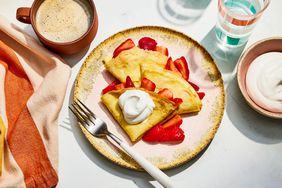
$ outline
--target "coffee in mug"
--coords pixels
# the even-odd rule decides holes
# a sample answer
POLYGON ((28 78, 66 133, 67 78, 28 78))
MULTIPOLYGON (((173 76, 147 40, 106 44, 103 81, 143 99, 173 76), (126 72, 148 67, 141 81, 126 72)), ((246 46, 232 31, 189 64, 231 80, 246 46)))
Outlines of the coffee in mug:
POLYGON ((62 42, 62 43, 74 41, 78 39, 84 35, 88 30, 91 25, 93 18, 93 13, 88 1, 86 0, 44 0, 39 7, 36 14, 35 24, 38 31, 42 36, 48 40, 55 42, 62 42))

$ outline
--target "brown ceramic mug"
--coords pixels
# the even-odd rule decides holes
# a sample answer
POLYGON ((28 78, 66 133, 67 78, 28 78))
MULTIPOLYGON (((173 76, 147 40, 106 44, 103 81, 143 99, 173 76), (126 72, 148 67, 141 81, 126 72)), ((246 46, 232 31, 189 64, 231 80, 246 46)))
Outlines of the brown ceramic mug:
MULTIPOLYGON (((51 23, 53 18, 51 14, 53 13, 56 14, 57 10, 63 10, 61 9, 56 9, 52 10, 53 2, 49 1, 50 7, 48 4, 48 1, 44 0, 35 0, 31 8, 22 7, 17 9, 16 19, 24 23, 31 24, 36 34, 42 43, 53 51, 64 54, 73 54, 83 50, 91 43, 95 36, 97 32, 98 26, 98 19, 96 10, 94 4, 92 0, 76 0, 72 2, 77 4, 72 7, 78 7, 83 4, 86 5, 87 3, 87 14, 81 14, 79 18, 89 14, 90 17, 87 20, 87 28, 85 24, 80 28, 85 28, 85 32, 81 31, 76 31, 73 28, 74 33, 69 32, 68 33, 66 29, 65 35, 61 32, 57 32, 58 35, 55 41, 55 35, 52 31, 62 27, 64 27, 64 25, 68 25, 68 28, 73 27, 70 23, 74 20, 67 20, 67 18, 73 17, 72 12, 67 12, 60 15, 63 16, 69 14, 69 17, 65 17, 68 24, 66 24, 59 22, 60 24, 56 22, 52 29, 51 23), (65 37, 73 35, 79 32, 83 32, 72 40, 66 40, 62 41, 56 40, 60 37, 65 37), (41 15, 45 16, 41 24, 40 17, 37 17, 38 9, 41 15), (48 34, 48 27, 50 28, 50 32, 48 34), (38 28, 43 28, 40 32, 38 28), (43 5, 42 3, 45 1, 47 2, 43 5), (47 18, 50 18, 48 23, 47 18), (41 9, 38 8, 42 5, 41 9), (39 25, 44 25, 39 27, 39 25), (44 12, 43 10, 47 10, 44 12)), ((82 10, 78 9, 69 9, 76 13, 82 10)), ((79 22, 76 20, 77 24, 78 22, 85 23, 83 19, 79 20, 79 22)), ((62 21, 61 18, 56 20, 62 21)), ((68 4, 72 1, 69 0, 68 4)), ((65 11, 69 10, 67 9, 64 9, 65 11)), ((54 17, 57 18, 57 15, 54 17)))

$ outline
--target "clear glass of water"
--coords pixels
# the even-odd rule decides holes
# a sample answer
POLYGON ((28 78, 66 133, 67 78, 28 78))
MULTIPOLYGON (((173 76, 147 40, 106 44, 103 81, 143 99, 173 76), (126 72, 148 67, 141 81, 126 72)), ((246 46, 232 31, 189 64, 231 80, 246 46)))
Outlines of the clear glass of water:
POLYGON ((201 16, 210 3, 211 0, 159 0, 158 2, 159 10, 162 16, 167 20, 175 24, 182 25, 193 23, 195 21, 201 16))
POLYGON ((215 29, 216 35, 218 40, 225 46, 232 47, 236 47, 244 45, 247 41, 256 23, 270 3, 270 0, 218 0, 218 20, 215 29))

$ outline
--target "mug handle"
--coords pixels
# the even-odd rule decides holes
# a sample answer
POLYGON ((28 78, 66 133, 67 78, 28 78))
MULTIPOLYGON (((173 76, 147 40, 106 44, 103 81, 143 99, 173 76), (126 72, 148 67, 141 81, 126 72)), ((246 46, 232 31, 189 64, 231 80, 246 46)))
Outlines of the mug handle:
POLYGON ((18 8, 16 14, 16 19, 21 22, 24 23, 29 24, 31 23, 30 16, 30 8, 26 7, 20 7, 22 8, 18 8))

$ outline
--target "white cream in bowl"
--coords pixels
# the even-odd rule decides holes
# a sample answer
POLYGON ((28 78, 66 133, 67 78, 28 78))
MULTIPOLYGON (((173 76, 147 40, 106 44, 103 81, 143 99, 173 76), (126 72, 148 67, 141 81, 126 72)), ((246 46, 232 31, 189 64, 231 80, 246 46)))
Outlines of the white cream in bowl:
POLYGON ((282 113, 282 52, 270 52, 261 55, 256 58, 251 64, 247 72, 246 77, 246 85, 247 91, 250 97, 256 104, 265 109, 271 112, 275 112, 282 113))

